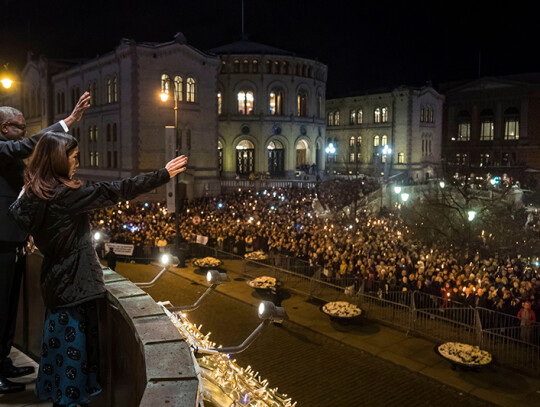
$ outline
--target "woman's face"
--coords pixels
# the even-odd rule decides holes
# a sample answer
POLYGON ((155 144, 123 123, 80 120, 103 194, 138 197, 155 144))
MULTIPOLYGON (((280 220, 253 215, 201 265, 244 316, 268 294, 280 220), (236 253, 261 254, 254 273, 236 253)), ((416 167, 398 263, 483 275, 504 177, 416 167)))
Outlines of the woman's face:
POLYGON ((72 179, 75 173, 76 168, 79 166, 78 153, 79 155, 79 148, 77 147, 70 152, 68 157, 70 166, 69 178, 72 179))

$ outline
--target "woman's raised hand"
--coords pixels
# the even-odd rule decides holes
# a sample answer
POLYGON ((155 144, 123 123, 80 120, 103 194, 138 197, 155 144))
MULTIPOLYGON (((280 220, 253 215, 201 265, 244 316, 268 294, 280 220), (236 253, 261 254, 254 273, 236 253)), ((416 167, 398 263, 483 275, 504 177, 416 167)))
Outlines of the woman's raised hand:
POLYGON ((186 169, 186 165, 188 160, 187 157, 186 157, 182 155, 168 162, 165 167, 168 171, 170 176, 170 178, 172 178, 181 172, 185 171, 186 169))

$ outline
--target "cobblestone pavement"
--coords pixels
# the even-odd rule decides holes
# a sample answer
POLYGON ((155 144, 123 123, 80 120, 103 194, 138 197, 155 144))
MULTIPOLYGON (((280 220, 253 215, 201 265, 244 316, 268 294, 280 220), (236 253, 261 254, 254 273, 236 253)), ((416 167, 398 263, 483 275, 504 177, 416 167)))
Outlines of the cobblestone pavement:
MULTIPOLYGON (((468 395, 414 372, 339 342, 290 322, 285 322, 281 328, 270 324, 251 347, 236 357, 241 366, 250 366, 268 380, 271 387, 278 387, 280 392, 285 393, 298 402, 298 407, 339 406, 343 407, 376 406, 493 406, 487 402, 468 395)), ((205 299, 200 308, 189 315, 194 323, 203 325, 202 332, 212 332, 210 338, 219 344, 227 346, 240 344, 259 323, 255 308, 221 293, 215 292, 205 299)), ((175 305, 192 304, 206 288, 201 285, 171 274, 166 274, 155 286, 147 290, 156 301, 169 300, 175 305)), ((117 271, 136 281, 148 280, 150 276, 141 272, 139 268, 119 263, 117 271)))

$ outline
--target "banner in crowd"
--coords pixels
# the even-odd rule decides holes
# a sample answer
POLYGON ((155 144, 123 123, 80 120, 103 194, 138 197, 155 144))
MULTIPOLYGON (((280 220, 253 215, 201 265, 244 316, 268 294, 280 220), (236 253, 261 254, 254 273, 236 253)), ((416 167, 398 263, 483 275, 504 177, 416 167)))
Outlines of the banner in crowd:
POLYGON ((191 234, 191 241, 199 244, 206 245, 208 241, 208 237, 206 236, 191 234))
POLYGON ((108 243, 105 243, 105 249, 107 253, 111 247, 113 249, 115 254, 117 255, 124 256, 132 256, 133 254, 134 249, 134 245, 130 244, 108 243))

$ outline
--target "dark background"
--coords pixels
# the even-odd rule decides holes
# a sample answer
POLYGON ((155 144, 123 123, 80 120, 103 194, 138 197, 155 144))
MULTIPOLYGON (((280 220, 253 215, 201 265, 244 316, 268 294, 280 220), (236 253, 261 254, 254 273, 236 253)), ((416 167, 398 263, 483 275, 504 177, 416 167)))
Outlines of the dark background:
MULTIPOLYGON (((245 30, 250 40, 264 43, 322 61, 329 66, 328 97, 344 95, 357 91, 391 87, 403 84, 420 86, 431 80, 435 86, 444 81, 476 79, 480 75, 489 76, 539 71, 540 60, 538 7, 532 2, 431 1, 427 2, 403 1, 397 2, 385 1, 245 0, 245 30)), ((172 40, 175 33, 181 30, 186 36, 189 44, 204 50, 238 40, 241 35, 241 0, 153 1, 82 0, 72 1, 1 0, 0 43, 0 64, 8 62, 13 69, 24 66, 27 50, 53 58, 89 58, 112 51, 124 37, 141 42, 163 42, 172 40)))

